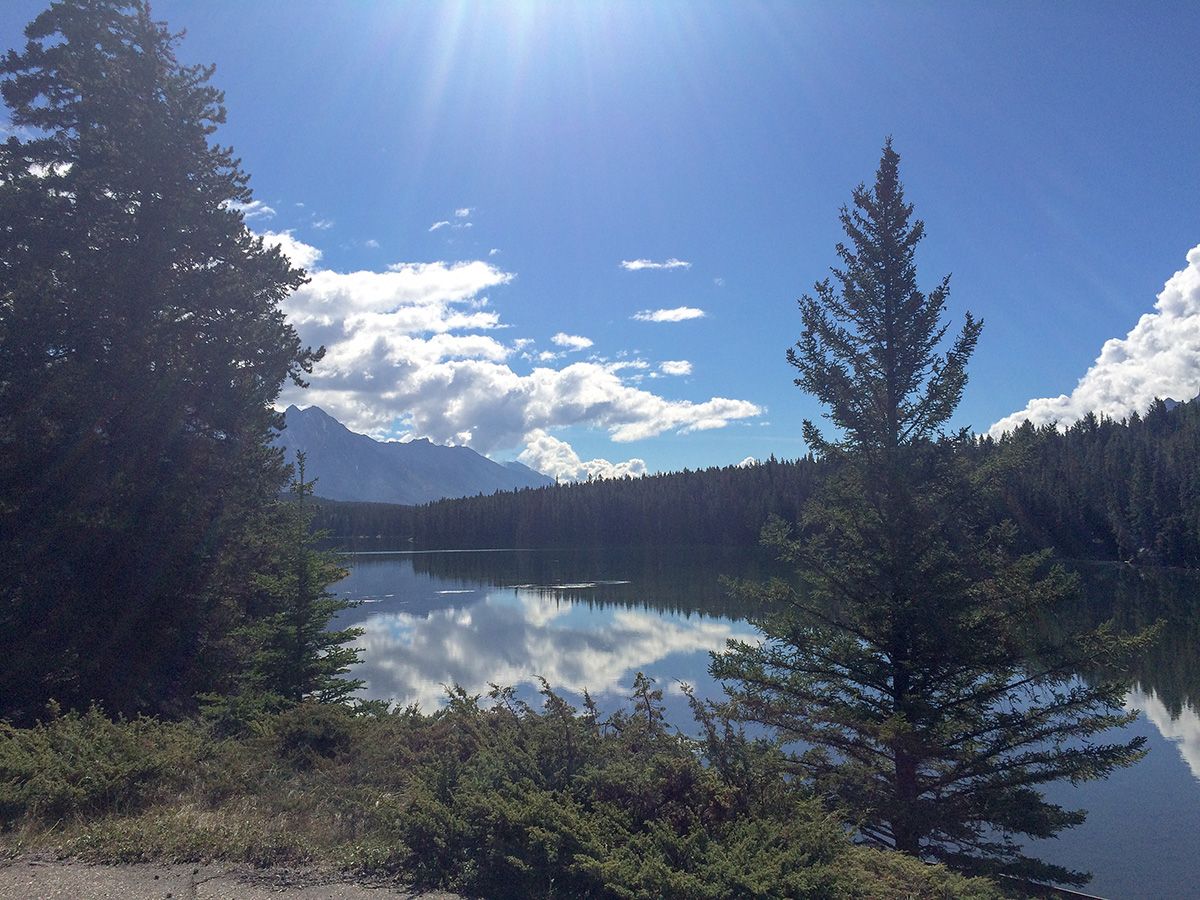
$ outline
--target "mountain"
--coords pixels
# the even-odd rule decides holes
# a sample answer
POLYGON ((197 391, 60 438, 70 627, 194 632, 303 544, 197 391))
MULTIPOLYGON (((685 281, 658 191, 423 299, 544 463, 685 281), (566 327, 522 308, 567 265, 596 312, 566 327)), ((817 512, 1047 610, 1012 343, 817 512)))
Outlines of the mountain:
POLYGON ((315 495, 334 500, 368 501, 407 504, 418 504, 445 498, 462 497, 552 484, 554 480, 517 462, 499 464, 466 447, 444 447, 423 439, 406 442, 381 442, 353 432, 316 406, 302 409, 292 405, 285 412, 286 426, 274 443, 284 449, 287 460, 294 463, 296 450, 306 453, 307 478, 316 478, 315 495))

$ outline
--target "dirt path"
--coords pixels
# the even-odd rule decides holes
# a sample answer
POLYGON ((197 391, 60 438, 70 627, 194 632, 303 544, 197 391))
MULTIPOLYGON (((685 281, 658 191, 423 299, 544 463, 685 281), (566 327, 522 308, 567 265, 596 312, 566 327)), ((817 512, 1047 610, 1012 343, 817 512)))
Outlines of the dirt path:
POLYGON ((282 897, 291 900, 418 900, 464 900, 456 895, 441 892, 415 893, 398 888, 336 881, 325 883, 309 874, 285 871, 271 872, 243 872, 218 866, 136 864, 132 865, 105 866, 41 856, 25 856, 0 861, 0 897, 4 900, 277 900, 282 897))

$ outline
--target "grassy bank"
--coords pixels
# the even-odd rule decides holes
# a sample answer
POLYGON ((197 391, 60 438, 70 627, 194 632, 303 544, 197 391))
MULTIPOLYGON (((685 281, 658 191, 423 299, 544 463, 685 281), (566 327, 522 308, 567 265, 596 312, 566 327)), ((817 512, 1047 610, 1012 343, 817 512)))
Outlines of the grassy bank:
POLYGON ((374 710, 356 715, 338 706, 305 706, 248 721, 111 721, 98 712, 54 716, 32 730, 0 726, 0 839, 8 853, 49 849, 98 861, 225 861, 260 866, 302 864, 345 873, 401 877, 414 884, 494 897, 1000 897, 994 886, 893 854, 855 847, 838 820, 786 776, 778 756, 710 721, 703 741, 685 739, 664 725, 653 686, 641 682, 630 707, 602 721, 589 708, 580 713, 547 690, 541 708, 530 708, 502 690, 485 703, 457 692, 438 713, 374 710))

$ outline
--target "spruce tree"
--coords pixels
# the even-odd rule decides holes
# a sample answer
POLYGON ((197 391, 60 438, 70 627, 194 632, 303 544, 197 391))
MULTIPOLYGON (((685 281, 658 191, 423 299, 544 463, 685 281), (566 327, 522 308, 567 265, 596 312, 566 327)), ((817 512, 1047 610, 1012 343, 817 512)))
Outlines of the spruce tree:
POLYGON ((868 842, 971 870, 1081 883, 1087 875, 1025 856, 1021 839, 1049 836, 1082 821, 1085 813, 1047 802, 1037 788, 1050 781, 1100 778, 1141 757, 1143 739, 1111 743, 1097 735, 1130 719, 1121 709, 1125 685, 1112 679, 1088 684, 1075 674, 1113 661, 1137 644, 1102 629, 1078 634, 1045 627, 1076 593, 1075 580, 1041 555, 1014 555, 1015 529, 1009 524, 987 527, 985 494, 994 471, 969 465, 970 437, 944 432, 962 394, 981 324, 969 316, 948 341, 946 278, 926 294, 918 288, 914 256, 925 229, 904 197, 895 150, 886 142, 873 187, 858 186, 840 219, 849 241, 837 247, 840 265, 799 302, 804 332, 787 359, 799 371, 795 383, 821 400, 838 435, 828 438, 810 421, 803 424, 807 442, 826 462, 829 474, 802 516, 799 537, 776 519, 763 536, 798 568, 800 584, 742 585, 737 589, 772 610, 756 622, 766 638, 761 645, 735 642, 712 662, 713 675, 726 681, 731 715, 766 726, 794 750, 791 764, 842 811, 868 842))
POLYGON ((325 534, 312 531, 314 481, 306 480, 306 454, 298 452, 290 500, 281 500, 276 511, 275 558, 267 569, 257 574, 255 581, 264 614, 256 617, 239 635, 252 652, 242 680, 243 690, 291 705, 306 700, 324 703, 345 703, 365 682, 341 677, 359 660, 357 650, 346 645, 362 634, 362 629, 327 630, 336 613, 356 605, 331 594, 327 588, 347 575, 336 553, 318 548, 325 534))
POLYGON ((27 45, 0 60, 0 87, 17 130, 0 148, 0 649, 0 715, 28 719, 51 697, 73 707, 99 700, 111 713, 178 709, 210 681, 211 649, 239 616, 236 585, 249 579, 232 560, 246 551, 248 524, 285 484, 286 470, 269 440, 283 422, 272 406, 285 379, 299 383, 317 357, 285 321, 279 304, 306 276, 246 229, 239 206, 251 200, 247 177, 229 148, 213 143, 212 134, 225 118, 221 92, 209 84, 212 67, 182 65, 174 53, 180 38, 152 19, 145 0, 60 0, 41 13, 26 29, 27 45))

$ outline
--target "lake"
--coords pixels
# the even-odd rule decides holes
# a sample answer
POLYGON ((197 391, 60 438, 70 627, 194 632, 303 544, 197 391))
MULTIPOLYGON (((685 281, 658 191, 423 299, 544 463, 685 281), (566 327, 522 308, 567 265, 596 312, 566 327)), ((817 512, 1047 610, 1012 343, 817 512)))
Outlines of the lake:
MULTIPOLYGON (((363 604, 340 615, 337 626, 359 625, 363 663, 352 674, 367 680, 364 696, 432 709, 442 701, 447 684, 485 695, 492 683, 517 687, 528 701, 535 700, 539 675, 575 703, 586 688, 605 710, 621 704, 639 670, 659 681, 672 721, 686 729, 692 723, 679 682, 691 684, 701 696, 720 696, 720 686, 707 675, 709 651, 722 649, 729 638, 755 640, 755 630, 745 619, 755 611, 728 599, 718 581, 722 575, 759 579, 786 572, 760 551, 703 549, 622 551, 540 551, 372 552, 349 555, 350 574, 336 591, 363 604)), ((1085 598, 1076 615, 1085 620, 1115 619, 1129 629, 1166 619, 1162 640, 1133 666, 1135 685, 1126 704, 1142 714, 1125 732, 1148 737, 1150 753, 1142 762, 1099 783, 1052 785, 1045 793, 1057 803, 1090 810, 1086 824, 1031 848, 1040 857, 1094 874, 1087 891, 1111 898, 1187 897, 1200 893, 1200 575, 1084 564, 1085 598)))

